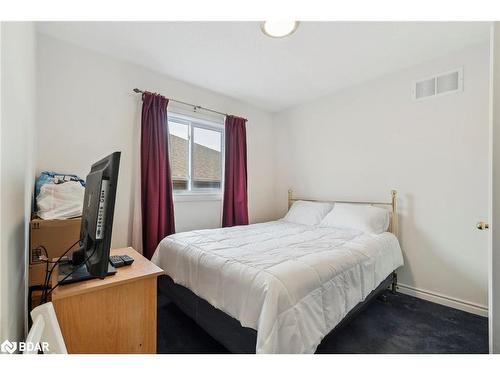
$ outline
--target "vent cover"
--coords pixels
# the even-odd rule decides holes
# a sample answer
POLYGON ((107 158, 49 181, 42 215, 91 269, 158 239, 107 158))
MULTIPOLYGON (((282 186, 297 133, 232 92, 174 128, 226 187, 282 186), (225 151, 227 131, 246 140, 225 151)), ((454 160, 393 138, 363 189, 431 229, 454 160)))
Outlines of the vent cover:
POLYGON ((412 89, 412 95, 415 100, 418 100, 445 95, 458 92, 463 90, 463 69, 459 68, 452 71, 447 72, 431 77, 414 82, 412 89))

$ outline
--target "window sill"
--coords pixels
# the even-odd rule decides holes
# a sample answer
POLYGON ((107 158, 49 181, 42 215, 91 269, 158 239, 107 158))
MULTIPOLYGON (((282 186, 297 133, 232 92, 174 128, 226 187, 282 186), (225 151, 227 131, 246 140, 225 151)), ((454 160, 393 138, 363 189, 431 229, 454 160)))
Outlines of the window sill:
POLYGON ((208 201, 221 201, 222 199, 222 193, 198 193, 194 192, 190 193, 175 193, 174 191, 173 198, 174 202, 185 202, 208 201))

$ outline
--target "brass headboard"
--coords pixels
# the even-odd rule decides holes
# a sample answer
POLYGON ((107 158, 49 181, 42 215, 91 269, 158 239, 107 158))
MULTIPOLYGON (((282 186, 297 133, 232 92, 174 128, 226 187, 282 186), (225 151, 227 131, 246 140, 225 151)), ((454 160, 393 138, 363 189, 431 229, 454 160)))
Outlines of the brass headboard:
POLYGON ((293 197, 293 193, 292 189, 288 189, 288 208, 289 210, 293 202, 301 200, 302 201, 322 202, 329 203, 342 203, 361 204, 377 206, 383 206, 390 207, 391 213, 391 221, 389 231, 398 237, 398 228, 397 205, 397 190, 391 190, 391 202, 374 202, 352 201, 334 201, 311 199, 297 198, 293 197))

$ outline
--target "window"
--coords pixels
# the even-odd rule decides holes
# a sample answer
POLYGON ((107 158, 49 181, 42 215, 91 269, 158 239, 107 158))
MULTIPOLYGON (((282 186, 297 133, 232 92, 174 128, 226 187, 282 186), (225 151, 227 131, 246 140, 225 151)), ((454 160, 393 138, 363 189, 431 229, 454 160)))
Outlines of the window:
POLYGON ((169 130, 170 159, 174 192, 178 193, 193 192, 212 192, 217 193, 221 191, 222 183, 223 137, 223 124, 176 114, 169 114, 168 122, 169 130))

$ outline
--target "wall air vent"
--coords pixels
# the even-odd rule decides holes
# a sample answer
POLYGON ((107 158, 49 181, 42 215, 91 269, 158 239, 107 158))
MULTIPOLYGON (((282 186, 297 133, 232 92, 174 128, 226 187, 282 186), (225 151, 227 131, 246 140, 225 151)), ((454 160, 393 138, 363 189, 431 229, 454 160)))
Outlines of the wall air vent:
POLYGON ((414 82, 412 88, 412 95, 414 100, 418 100, 440 96, 463 91, 463 68, 452 70, 438 75, 420 80, 414 82))

